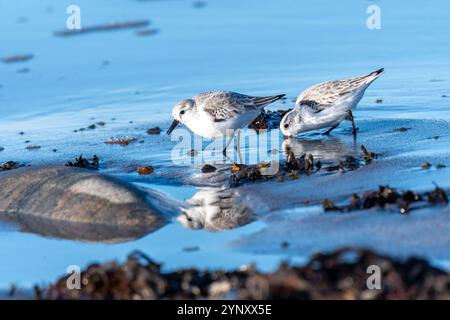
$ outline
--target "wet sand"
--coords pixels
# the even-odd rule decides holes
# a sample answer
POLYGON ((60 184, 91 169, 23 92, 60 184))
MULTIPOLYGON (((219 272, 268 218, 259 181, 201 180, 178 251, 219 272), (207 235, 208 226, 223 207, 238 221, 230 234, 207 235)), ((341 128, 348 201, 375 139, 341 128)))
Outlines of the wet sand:
POLYGON ((256 7, 249 2, 234 6, 228 2, 213 2, 201 10, 192 7, 190 2, 129 2, 124 12, 101 1, 95 5, 80 0, 81 8, 97 12, 88 25, 97 25, 120 18, 126 20, 150 19, 161 32, 150 37, 138 37, 130 30, 63 38, 54 37, 53 32, 61 29, 66 7, 58 3, 50 14, 36 3, 19 13, 31 17, 26 24, 16 24, 17 9, 7 5, 0 15, 0 24, 22 41, 7 37, 8 49, 3 56, 31 53, 33 60, 0 65, 0 128, 0 162, 12 160, 28 166, 63 165, 81 155, 87 158, 97 155, 100 160, 100 173, 107 173, 150 192, 154 189, 176 205, 169 210, 169 223, 160 229, 114 244, 80 242, 66 234, 39 232, 40 221, 27 228, 0 221, 0 252, 7 263, 0 266, 0 289, 15 283, 26 286, 55 280, 72 263, 84 267, 95 261, 123 260, 133 249, 139 249, 164 264, 165 271, 188 266, 232 269, 255 261, 260 270, 271 271, 283 260, 299 263, 306 261, 313 252, 331 250, 341 246, 366 246, 395 257, 419 255, 448 268, 449 221, 447 207, 427 207, 402 216, 394 209, 374 209, 353 213, 324 212, 321 203, 327 197, 336 202, 346 201, 352 194, 377 189, 379 185, 389 185, 400 190, 430 191, 437 184, 448 191, 450 187, 449 121, 448 76, 448 42, 444 41, 447 22, 444 9, 423 8, 416 1, 408 7, 428 23, 417 24, 400 4, 383 4, 384 10, 391 12, 384 21, 386 28, 377 33, 365 29, 365 5, 327 3, 325 11, 314 4, 302 5, 286 0, 282 4, 263 1, 256 7), (225 174, 205 175, 200 172, 201 166, 175 165, 169 160, 174 143, 164 132, 170 124, 170 109, 176 101, 210 89, 229 89, 251 94, 288 93, 288 99, 273 106, 273 110, 290 108, 297 94, 308 86, 321 81, 361 74, 383 65, 387 73, 370 87, 355 114, 359 135, 355 144, 348 124, 343 124, 328 138, 314 133, 290 142, 297 155, 311 152, 316 160, 336 162, 349 155, 361 157, 361 144, 382 156, 369 164, 348 172, 321 172, 295 180, 257 182, 234 188, 226 196, 239 208, 250 208, 226 216, 227 221, 213 218, 218 208, 196 209, 196 216, 201 223, 183 223, 181 209, 189 199, 217 197, 228 180, 225 174), (137 166, 153 165, 154 173, 143 176, 136 172, 137 166), (111 139, 131 138, 135 139, 126 146, 106 144, 111 139), (160 135, 149 135, 146 130, 158 126, 164 130, 160 135), (244 12, 250 11, 262 13, 249 22, 244 12), (426 160, 433 165, 429 170, 421 167, 426 160), (21 68, 30 68, 28 73, 16 72, 21 68), (437 170, 438 163, 447 166, 437 170), (343 39, 342 33, 352 35, 343 39))

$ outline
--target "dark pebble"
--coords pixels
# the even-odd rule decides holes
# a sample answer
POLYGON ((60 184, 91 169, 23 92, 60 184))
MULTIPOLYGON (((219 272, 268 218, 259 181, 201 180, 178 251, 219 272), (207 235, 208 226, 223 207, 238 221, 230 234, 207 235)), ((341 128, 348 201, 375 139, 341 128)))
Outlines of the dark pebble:
POLYGON ((203 166, 201 170, 203 174, 204 173, 209 173, 214 172, 218 169, 217 168, 211 165, 207 164, 203 166))
POLYGON ((161 128, 159 127, 154 127, 147 130, 148 135, 149 134, 152 135, 156 135, 161 133, 161 128))

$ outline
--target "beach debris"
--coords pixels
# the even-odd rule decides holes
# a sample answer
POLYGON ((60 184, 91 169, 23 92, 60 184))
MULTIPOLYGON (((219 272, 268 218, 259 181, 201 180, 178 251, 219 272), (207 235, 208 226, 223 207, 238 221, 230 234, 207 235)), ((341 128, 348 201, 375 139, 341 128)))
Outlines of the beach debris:
POLYGON ((422 163, 421 168, 426 169, 430 169, 432 166, 428 161, 424 161, 426 162, 422 163))
POLYGON ((91 160, 84 159, 82 155, 81 155, 77 158, 76 158, 74 162, 70 161, 67 162, 65 166, 70 167, 77 167, 92 170, 98 171, 99 169, 99 159, 95 154, 91 160))
POLYGON ((22 16, 23 17, 18 17, 16 21, 19 25, 20 24, 28 22, 28 17, 22 16))
POLYGON ((198 155, 198 151, 194 149, 190 149, 192 150, 189 150, 186 154, 191 157, 196 157, 198 155))
POLYGON ((366 162, 369 162, 373 160, 374 159, 378 158, 379 155, 375 153, 371 152, 368 151, 364 145, 361 145, 361 149, 364 155, 364 158, 366 162))
POLYGON ((397 128, 392 131, 397 132, 405 132, 412 129, 408 127, 399 127, 401 128, 397 128))
POLYGON ((181 250, 184 252, 192 252, 199 251, 200 249, 200 247, 196 246, 192 246, 190 247, 185 247, 181 250))
POLYGON ((426 193, 428 203, 432 204, 433 205, 440 205, 438 204, 447 205, 448 203, 448 196, 445 190, 437 186, 436 187, 433 191, 429 192, 426 193))
POLYGON ((388 186, 380 186, 377 191, 369 191, 360 196, 353 194, 348 204, 338 206, 329 199, 325 199, 322 203, 324 211, 332 211, 349 212, 357 210, 361 210, 375 208, 380 208, 384 209, 393 206, 397 208, 401 214, 409 213, 413 209, 412 204, 422 202, 427 198, 427 202, 432 205, 443 204, 448 204, 448 197, 445 191, 437 186, 433 191, 421 194, 409 190, 403 193, 400 193, 395 189, 388 186))
POLYGON ((254 129, 258 134, 260 130, 270 130, 279 128, 280 122, 284 115, 292 109, 287 110, 269 111, 262 110, 260 114, 257 118, 252 121, 248 126, 249 129, 254 129))
POLYGON ((8 56, 0 58, 1 61, 8 64, 10 63, 23 62, 30 60, 34 58, 34 55, 32 54, 23 54, 25 55, 20 55, 8 56))
POLYGON ((84 27, 80 29, 75 29, 58 31, 54 33, 55 36, 62 37, 98 32, 110 31, 126 29, 131 29, 145 27, 151 24, 149 20, 136 20, 138 21, 118 22, 109 24, 105 24, 93 26, 84 27))
POLYGON ((147 132, 149 135, 159 135, 161 132, 162 131, 160 127, 155 127, 148 129, 147 132))
POLYGON ((378 254, 371 250, 354 248, 343 248, 327 253, 319 253, 312 256, 304 266, 293 266, 283 262, 274 272, 264 273, 260 272, 253 266, 246 266, 233 270, 199 270, 194 268, 180 269, 165 273, 160 265, 141 252, 133 252, 124 263, 113 262, 102 264, 95 263, 90 265, 81 272, 81 290, 72 290, 67 285, 70 275, 66 275, 47 287, 35 291, 35 299, 75 300, 93 299, 97 300, 106 299, 136 300, 153 299, 223 299, 232 296, 236 299, 248 300, 295 299, 442 299, 450 299, 450 277, 449 273, 432 265, 424 259, 413 257, 400 260, 378 254), (367 289, 367 268, 372 265, 381 267, 381 288, 377 290, 367 289))
POLYGON ((17 73, 23 74, 28 73, 32 70, 29 68, 21 68, 17 70, 17 73))
POLYGON ((41 148, 41 146, 36 144, 30 144, 26 146, 26 149, 29 150, 37 150, 41 148))
POLYGON ((363 152, 363 159, 358 159, 350 155, 344 157, 344 159, 339 159, 337 163, 329 163, 325 164, 319 161, 315 161, 313 154, 303 154, 297 158, 290 148, 286 148, 286 161, 279 163, 278 168, 273 174, 267 174, 270 168, 270 163, 262 163, 254 165, 233 164, 230 169, 231 174, 229 183, 231 187, 235 187, 245 183, 275 179, 281 182, 288 178, 292 180, 298 179, 303 175, 310 175, 318 172, 322 170, 328 173, 353 171, 364 165, 368 165, 372 160, 378 158, 380 155, 368 151, 362 144, 361 148, 363 152))
POLYGON ((159 33, 159 29, 153 28, 149 28, 147 29, 137 30, 135 33, 136 35, 141 36, 150 36, 155 35, 159 33))
POLYGON ((242 171, 240 170, 244 167, 243 165, 239 165, 235 163, 233 163, 231 167, 231 171, 233 172, 237 172, 242 171))
POLYGON ((198 0, 197 0, 192 3, 192 4, 194 8, 198 9, 206 7, 207 3, 206 1, 198 0))
POLYGON ((119 145, 125 146, 128 145, 133 142, 135 142, 138 140, 134 137, 127 136, 123 137, 114 137, 109 140, 105 142, 106 144, 119 145))
POLYGON ((204 165, 201 169, 202 173, 211 173, 216 171, 217 169, 217 168, 211 165, 208 164, 204 165))
POLYGON ((152 174, 154 170, 153 166, 149 165, 145 166, 141 166, 137 167, 137 171, 139 175, 148 175, 152 174))
POLYGON ((97 126, 101 126, 102 127, 106 125, 107 124, 103 121, 98 121, 100 122, 94 123, 90 125, 85 128, 79 128, 78 130, 76 129, 75 128, 74 132, 82 132, 86 130, 93 130, 97 128, 97 126))
POLYGON ((14 161, 9 161, 2 163, 0 166, 0 172, 12 170, 17 169, 24 166, 19 163, 14 161))
POLYGON ((323 200, 322 204, 325 211, 341 211, 341 209, 334 204, 330 199, 327 199, 323 200))

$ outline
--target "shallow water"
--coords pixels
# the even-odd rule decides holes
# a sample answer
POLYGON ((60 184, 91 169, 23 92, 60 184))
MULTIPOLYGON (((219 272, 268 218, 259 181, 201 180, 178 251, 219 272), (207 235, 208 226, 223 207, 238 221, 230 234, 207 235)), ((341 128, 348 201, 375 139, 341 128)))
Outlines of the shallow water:
POLYGON ((232 198, 241 206, 250 208, 255 217, 239 228, 220 232, 186 229, 176 218, 177 212, 166 226, 142 238, 117 244, 89 243, 44 237, 5 223, 0 223, 0 288, 15 283, 25 286, 53 280, 73 264, 84 266, 93 261, 121 260, 134 249, 142 250, 169 269, 186 266, 231 268, 254 262, 263 270, 270 270, 281 260, 302 261, 316 250, 328 250, 338 245, 365 245, 396 256, 423 255, 441 263, 450 261, 446 248, 450 242, 448 235, 448 209, 436 208, 404 217, 391 213, 354 213, 350 215, 324 214, 316 204, 325 197, 345 198, 352 193, 375 188, 380 184, 390 184, 401 189, 429 190, 433 181, 446 188, 450 187, 450 168, 423 170, 419 167, 424 160, 450 165, 449 141, 450 99, 450 62, 448 37, 450 4, 442 0, 429 7, 421 1, 398 2, 376 1, 382 11, 382 30, 367 30, 366 9, 371 2, 349 1, 318 1, 307 3, 292 0, 270 1, 209 0, 204 8, 194 8, 191 1, 93 1, 77 0, 82 12, 82 23, 87 26, 116 21, 150 19, 160 33, 147 37, 137 37, 132 29, 59 38, 52 35, 65 27, 67 1, 45 1, 20 0, 0 4, 0 57, 28 53, 36 55, 30 62, 0 65, 0 148, 0 162, 14 160, 26 164, 63 164, 81 154, 87 157, 96 154, 101 160, 101 171, 116 175, 141 187, 155 189, 182 203, 202 190, 201 185, 222 186, 198 174, 197 166, 173 166, 169 159, 174 143, 165 134, 150 136, 145 131, 154 126, 169 127, 171 106, 177 101, 202 91, 222 89, 257 95, 287 93, 288 101, 272 105, 274 109, 291 107, 291 102, 302 89, 320 81, 363 74, 381 67, 387 71, 368 89, 355 114, 360 133, 357 144, 352 141, 348 124, 342 125, 329 139, 313 134, 293 143, 298 153, 311 152, 318 158, 334 160, 349 154, 358 154, 361 143, 383 156, 372 164, 346 174, 314 175, 297 181, 260 183, 236 189, 232 198), (134 136, 138 141, 125 147, 103 144, 112 136, 134 136), (134 171, 135 165, 154 164, 155 174, 141 178, 134 171), (82 132, 73 131, 103 120, 106 126, 82 132), (42 146, 37 150, 27 150, 25 141, 42 146), (284 240, 290 243, 289 249, 279 246, 284 240), (199 247, 197 251, 185 252, 183 248, 199 247), (412 128, 405 132, 393 131, 401 127, 412 128), (314 203, 305 207, 303 200, 310 200, 314 203), (409 230, 416 238, 405 237, 409 230), (374 103, 381 97, 383 104, 374 103))

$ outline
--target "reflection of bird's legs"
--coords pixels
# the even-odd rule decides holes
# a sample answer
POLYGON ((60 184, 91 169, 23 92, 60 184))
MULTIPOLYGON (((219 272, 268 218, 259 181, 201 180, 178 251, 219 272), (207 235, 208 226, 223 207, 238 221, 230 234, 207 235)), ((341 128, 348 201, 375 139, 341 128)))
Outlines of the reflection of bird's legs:
POLYGON ((348 115, 346 119, 352 122, 352 133, 354 137, 355 138, 356 138, 357 132, 357 130, 355 124, 353 115, 351 110, 349 110, 348 113, 348 115))
POLYGON ((330 135, 331 131, 332 131, 340 125, 338 124, 334 126, 329 129, 324 133, 322 134, 325 135, 330 135))
POLYGON ((223 155, 226 156, 227 156, 226 151, 229 146, 233 140, 234 136, 235 136, 236 130, 234 130, 232 135, 231 136, 224 149, 223 150, 223 155))
POLYGON ((239 158, 240 164, 243 164, 243 159, 241 154, 240 143, 240 139, 241 131, 239 128, 237 131, 237 150, 239 158))

